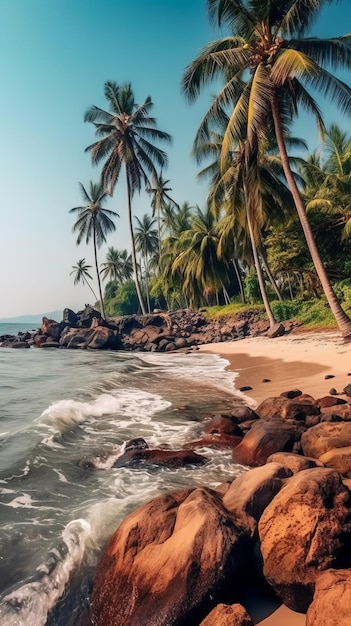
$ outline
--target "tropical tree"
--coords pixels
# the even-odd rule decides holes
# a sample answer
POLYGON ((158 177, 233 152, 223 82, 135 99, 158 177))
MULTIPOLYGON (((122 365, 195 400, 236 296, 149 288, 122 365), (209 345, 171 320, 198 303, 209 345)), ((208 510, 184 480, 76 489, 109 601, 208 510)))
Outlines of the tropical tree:
POLYGON ((79 185, 83 200, 87 203, 85 205, 72 208, 69 212, 77 215, 77 219, 72 229, 73 232, 78 232, 77 245, 81 243, 84 238, 88 245, 92 237, 93 242, 95 266, 99 290, 102 316, 105 318, 105 314, 97 256, 97 250, 106 240, 106 235, 114 231, 117 228, 111 218, 119 217, 117 213, 102 207, 107 198, 107 195, 102 184, 90 182, 89 193, 80 182, 79 185))
POLYGON ((102 172, 102 181, 112 196, 123 165, 125 170, 127 196, 128 218, 131 242, 131 251, 135 283, 142 313, 146 312, 138 276, 134 234, 132 218, 132 199, 135 192, 140 192, 142 185, 149 186, 149 176, 156 176, 156 166, 163 168, 167 163, 167 158, 165 152, 155 145, 154 141, 171 142, 170 135, 156 128, 156 120, 150 114, 153 104, 149 95, 141 105, 136 104, 133 91, 130 83, 119 85, 115 82, 107 81, 104 87, 104 94, 110 107, 108 112, 96 106, 92 106, 85 112, 84 121, 93 123, 98 140, 85 149, 91 154, 93 163, 104 161, 102 172))
POLYGON ((152 196, 151 203, 151 207, 153 211, 152 216, 157 216, 158 224, 159 253, 160 255, 161 237, 161 214, 165 212, 170 208, 178 208, 178 204, 174 201, 168 193, 172 188, 168 186, 170 181, 163 178, 162 170, 159 174, 157 172, 151 176, 151 185, 145 189, 152 196))
POLYGON ((196 206, 196 213, 191 223, 191 228, 183 232, 178 241, 177 249, 178 253, 172 265, 172 271, 180 270, 183 277, 183 289, 190 301, 195 306, 201 304, 201 300, 205 295, 206 299, 214 293, 218 299, 218 292, 222 290, 227 303, 229 299, 225 286, 229 281, 229 274, 227 261, 218 259, 218 236, 216 232, 216 219, 208 207, 204 211, 196 206))
POLYGON ((136 250, 141 253, 144 265, 145 273, 146 293, 148 313, 150 311, 149 281, 150 275, 150 257, 158 253, 159 247, 159 242, 157 230, 154 228, 156 220, 145 213, 141 221, 137 216, 136 218, 137 226, 135 229, 135 238, 136 250))
POLYGON ((74 284, 76 285, 81 282, 89 287, 94 297, 94 303, 98 301, 98 298, 95 293, 89 281, 93 279, 89 272, 92 266, 86 264, 85 258, 79 260, 75 266, 72 266, 72 270, 69 275, 74 275, 74 284))
POLYGON ((114 281, 120 284, 122 284, 131 279, 133 275, 133 266, 131 256, 126 249, 122 250, 117 250, 113 246, 108 248, 105 262, 101 264, 101 269, 100 273, 104 281, 108 277, 110 281, 114 281))
POLYGON ((314 115, 320 131, 324 133, 324 124, 319 107, 308 88, 331 97, 343 113, 351 114, 351 88, 336 76, 335 70, 342 67, 351 69, 351 35, 322 39, 314 37, 304 38, 306 32, 316 19, 322 7, 333 0, 283 0, 276 2, 253 0, 207 0, 210 19, 221 25, 228 24, 233 34, 210 43, 186 69, 183 79, 183 88, 189 99, 197 98, 203 86, 219 76, 223 83, 199 129, 198 136, 206 131, 209 117, 216 117, 222 109, 229 109, 229 120, 223 140, 221 161, 225 163, 227 156, 236 140, 246 137, 250 146, 262 132, 268 132, 273 127, 286 178, 292 194, 309 250, 322 286, 343 337, 351 336, 351 321, 339 304, 319 254, 307 216, 303 200, 290 166, 284 136, 288 123, 296 116, 301 108, 314 115))

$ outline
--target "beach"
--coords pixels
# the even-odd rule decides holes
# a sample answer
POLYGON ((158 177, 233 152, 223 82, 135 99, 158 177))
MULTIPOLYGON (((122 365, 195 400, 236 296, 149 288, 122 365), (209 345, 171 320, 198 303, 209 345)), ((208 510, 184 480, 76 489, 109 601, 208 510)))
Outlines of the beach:
POLYGON ((239 373, 235 379, 235 386, 238 390, 243 387, 252 387, 244 392, 257 404, 266 398, 276 396, 285 391, 292 389, 299 389, 304 393, 310 394, 316 399, 329 394, 330 390, 334 388, 338 393, 342 393, 343 388, 351 382, 351 347, 351 343, 345 343, 339 332, 326 332, 324 333, 298 333, 279 337, 271 339, 265 336, 251 337, 231 342, 208 344, 200 347, 200 351, 213 352, 219 354, 229 361, 228 368, 239 373))
MULTIPOLYGON (((210 344, 200 347, 201 351, 217 353, 229 361, 228 368, 239 373, 235 379, 235 388, 248 387, 253 388, 244 392, 251 399, 253 408, 266 398, 276 396, 287 390, 298 389, 316 399, 328 395, 332 388, 341 394, 344 387, 351 382, 351 343, 345 343, 339 332, 311 333, 303 332, 270 339, 264 336, 253 337, 231 342, 210 344)), ((262 626, 305 626, 305 615, 294 612, 283 605, 272 612, 270 608, 262 605, 262 618, 254 622, 262 626)))

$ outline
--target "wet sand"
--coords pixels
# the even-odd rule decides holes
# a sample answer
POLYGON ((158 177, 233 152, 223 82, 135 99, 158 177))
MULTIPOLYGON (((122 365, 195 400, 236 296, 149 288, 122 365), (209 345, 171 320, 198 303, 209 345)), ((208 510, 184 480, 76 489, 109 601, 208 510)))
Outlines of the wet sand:
MULTIPOLYGON (((316 399, 328 395, 333 387, 338 393, 343 394, 343 388, 351 382, 351 343, 345 343, 338 332, 327 332, 322 334, 310 333, 294 334, 272 339, 265 337, 249 338, 238 341, 204 345, 200 347, 201 351, 214 352, 228 360, 228 368, 239 374, 233 378, 237 389, 246 386, 253 388, 244 392, 251 406, 255 407, 265 398, 277 396, 282 392, 293 389, 299 389, 304 393, 308 393, 316 399), (270 382, 262 382, 267 378, 270 382)), ((282 604, 278 608, 258 603, 254 598, 255 609, 251 612, 254 623, 260 626, 304 626, 306 622, 306 615, 294 612, 282 604)))

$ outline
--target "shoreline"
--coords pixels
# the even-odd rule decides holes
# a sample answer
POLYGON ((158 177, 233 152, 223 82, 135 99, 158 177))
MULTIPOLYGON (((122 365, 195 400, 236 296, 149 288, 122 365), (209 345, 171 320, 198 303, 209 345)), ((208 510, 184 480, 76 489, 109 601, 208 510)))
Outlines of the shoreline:
MULTIPOLYGON (((203 352, 216 353, 228 361, 228 369, 238 374, 232 379, 237 390, 246 385, 253 388, 242 393, 250 400, 249 404, 255 408, 268 397, 278 396, 283 392, 293 389, 298 389, 316 399, 329 395, 330 389, 335 388, 339 395, 343 395, 343 388, 351 382, 351 343, 345 343, 339 332, 328 332, 322 333, 306 333, 286 335, 272 339, 264 336, 250 337, 236 341, 202 345, 198 348, 203 352), (269 378, 269 382, 262 381, 269 378)), ((304 626, 306 622, 305 614, 295 612, 283 605, 273 608, 259 602, 257 598, 251 600, 258 610, 254 623, 260 626, 304 626)))
POLYGON ((217 354, 228 361, 228 369, 238 374, 233 379, 237 390, 247 385, 253 389, 242 392, 257 405, 266 398, 277 396, 286 390, 297 389, 312 396, 316 399, 328 395, 331 389, 335 388, 338 394, 343 394, 343 388, 351 382, 351 343, 346 343, 338 332, 326 332, 322 333, 308 333, 287 335, 271 339, 265 336, 252 337, 230 342, 206 344, 199 346, 199 351, 217 354))

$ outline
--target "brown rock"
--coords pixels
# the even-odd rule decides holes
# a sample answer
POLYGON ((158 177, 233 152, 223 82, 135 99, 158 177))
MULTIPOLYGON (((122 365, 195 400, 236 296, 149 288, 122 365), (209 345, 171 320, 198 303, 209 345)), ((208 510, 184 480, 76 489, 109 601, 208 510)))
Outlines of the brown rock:
POLYGON ((328 468, 316 468, 302 471, 287 480, 286 484, 267 507, 262 515, 258 525, 258 529, 261 542, 261 551, 264 563, 264 575, 282 601, 293 610, 305 612, 312 600, 315 582, 320 571, 335 567, 351 567, 351 515, 349 490, 342 484, 340 474, 328 468))
POLYGON ((309 415, 314 415, 320 413, 319 409, 315 406, 312 398, 306 398, 302 396, 292 399, 286 398, 283 396, 266 398, 256 409, 256 412, 261 419, 270 419, 273 417, 278 417, 287 420, 304 420, 309 415))
POLYGON ((234 516, 236 526, 241 530, 246 532, 251 536, 255 536, 257 529, 257 524, 264 510, 284 484, 283 480, 292 475, 291 471, 276 463, 269 463, 261 467, 252 469, 240 475, 233 481, 223 497, 223 503, 227 510, 234 516))
POLYGON ((294 474, 295 474, 301 471, 315 467, 323 467, 323 463, 320 461, 311 457, 307 457, 297 454, 285 452, 278 452, 271 455, 267 458, 267 463, 277 463, 287 468, 294 474))
POLYGON ((308 610, 306 618, 306 626, 339 626, 350 626, 351 618, 351 571, 348 569, 334 570, 336 569, 329 569, 318 576, 316 583, 315 591, 313 601, 308 610))
POLYGON ((225 447, 233 449, 242 442, 243 436, 242 434, 239 438, 238 436, 223 434, 205 434, 201 439, 194 441, 189 442, 184 445, 185 449, 189 449, 201 447, 211 447, 221 448, 225 447))
POLYGON ((322 422, 304 432, 301 438, 301 443, 304 455, 316 458, 320 458, 320 456, 329 450, 340 447, 345 447, 351 445, 351 422, 335 422, 337 423, 322 422))
POLYGON ((253 623, 245 608, 239 604, 228 605, 224 604, 218 604, 204 620, 200 624, 200 626, 253 626, 253 623))
POLYGON ((347 446, 340 448, 334 448, 321 455, 319 459, 324 465, 337 471, 345 477, 351 478, 351 446, 347 446))
POLYGON ((196 453, 196 452, 184 450, 170 450, 142 448, 133 448, 127 450, 123 455, 118 458, 114 464, 114 467, 123 467, 138 466, 142 463, 150 465, 164 466, 172 468, 176 468, 183 467, 187 465, 197 465, 205 463, 207 459, 203 456, 196 453))
POLYGON ((233 409, 230 411, 230 415, 236 420, 236 422, 240 424, 244 421, 253 420, 257 420, 258 419, 258 415, 257 414, 254 410, 249 407, 242 405, 243 406, 238 406, 233 409))
POLYGON ((233 458, 236 462, 244 465, 253 466, 264 465, 271 454, 275 452, 284 451, 291 451, 296 440, 300 436, 295 427, 278 419, 272 419, 264 421, 259 420, 253 426, 245 435, 242 441, 233 451, 233 458))
POLYGON ((322 414, 323 416, 330 415, 336 415, 340 417, 343 421, 351 421, 351 407, 349 403, 345 403, 347 404, 340 404, 329 407, 324 407, 322 410, 322 414))
POLYGON ((221 496, 213 490, 202 488, 182 490, 162 495, 132 512, 121 524, 111 539, 97 568, 93 586, 91 606, 92 619, 96 626, 139 626, 144 623, 150 626, 167 626, 180 623, 195 624, 194 613, 207 605, 209 593, 215 603, 221 587, 230 577, 231 585, 235 585, 241 574, 243 562, 248 558, 248 539, 235 528, 234 522, 222 505, 221 496))
POLYGON ((343 399, 334 395, 330 396, 329 394, 329 396, 325 396, 316 400, 315 401, 315 405, 321 409, 325 409, 327 407, 333 407, 337 405, 344 404, 346 404, 346 400, 343 399))
POLYGON ((207 434, 226 434, 238 436, 243 436, 243 432, 232 417, 228 415, 217 415, 210 420, 205 426, 204 431, 207 434))

